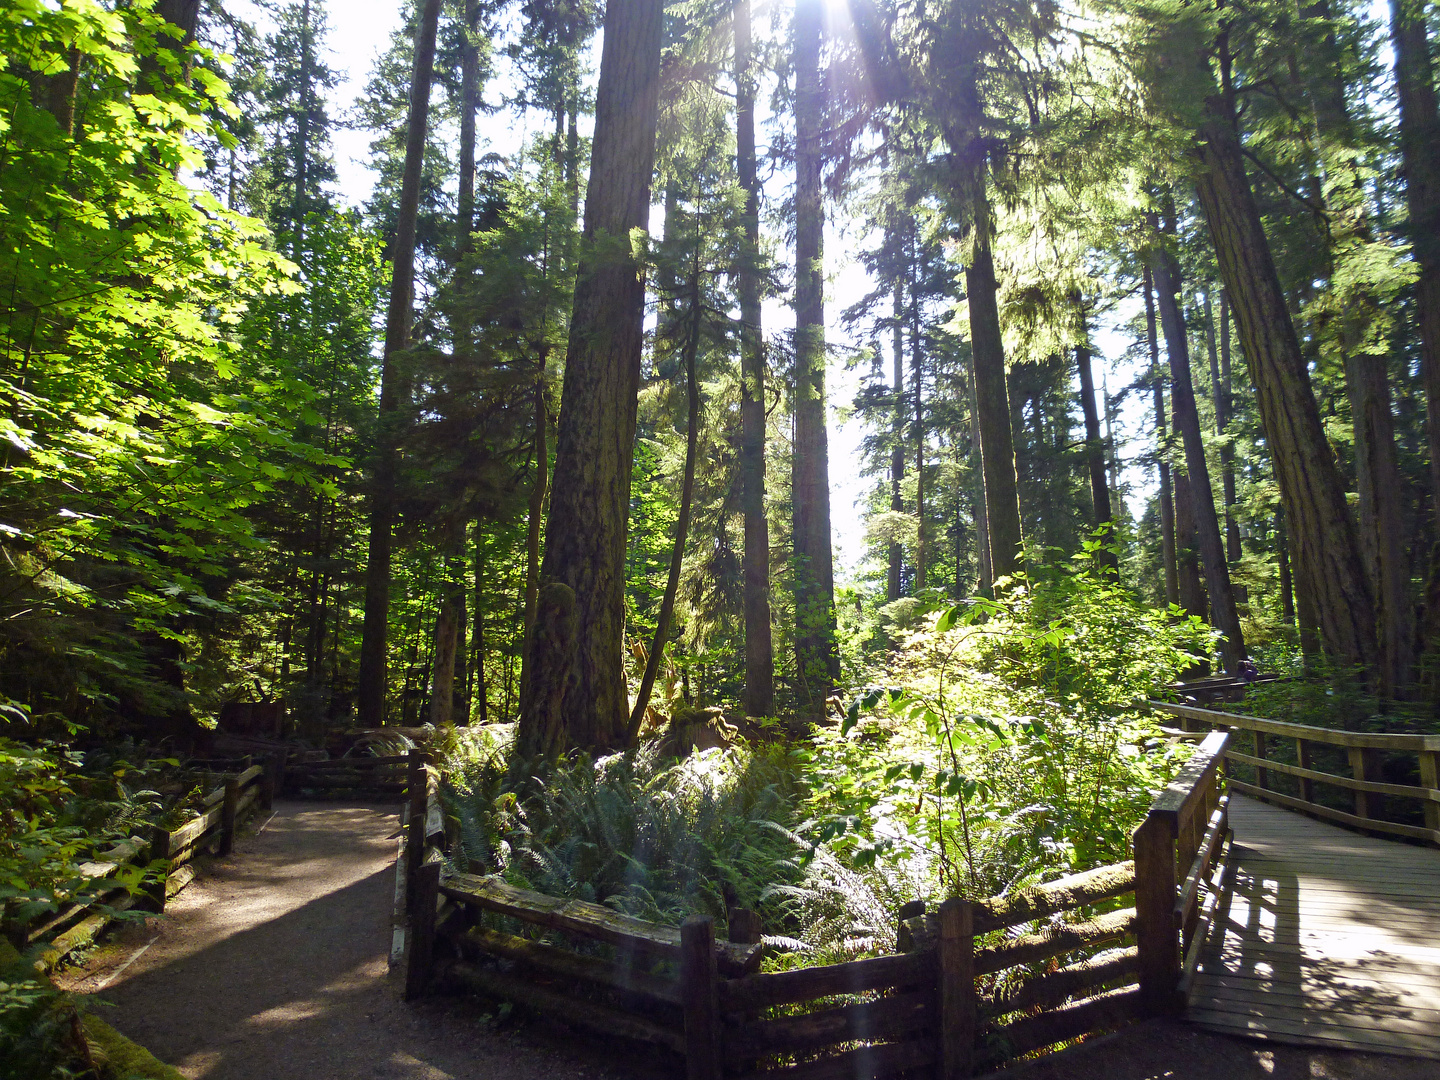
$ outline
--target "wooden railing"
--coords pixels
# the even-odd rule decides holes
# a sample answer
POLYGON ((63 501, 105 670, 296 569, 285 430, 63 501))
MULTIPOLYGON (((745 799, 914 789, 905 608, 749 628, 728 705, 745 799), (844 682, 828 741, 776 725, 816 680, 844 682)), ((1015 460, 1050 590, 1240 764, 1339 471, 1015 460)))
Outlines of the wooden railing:
POLYGON ((1225 757, 1231 762, 1255 768, 1254 784, 1231 776, 1227 782, 1234 790, 1348 826, 1440 844, 1440 735, 1352 732, 1290 723, 1182 705, 1151 701, 1152 708, 1180 718, 1189 728, 1199 724, 1250 732, 1252 753, 1246 754, 1231 746, 1225 757), (1380 755, 1386 752, 1417 756, 1419 784, 1400 784, 1380 781, 1380 755), (1388 796, 1421 802, 1424 826, 1386 820, 1384 802, 1388 796), (1317 744, 1343 749, 1349 764, 1350 776, 1315 768, 1314 754, 1317 744), (1350 791, 1353 802, 1351 813, 1316 801, 1314 787, 1317 783, 1350 791), (1291 763, 1274 759, 1270 739, 1294 741, 1296 762, 1291 763), (1275 790, 1270 778, 1275 773, 1297 779, 1298 796, 1275 790))
POLYGON ((1229 885, 1227 874, 1231 833, 1228 822, 1228 792, 1222 792, 1221 765, 1230 747, 1231 733, 1221 730, 1208 735, 1166 790, 1157 798, 1133 838, 1135 857, 1137 936, 1140 961, 1140 990, 1145 1011, 1153 1016, 1176 1012, 1182 1005, 1219 900, 1229 885))
POLYGON ((148 911, 163 912, 168 900, 194 879, 193 857, 207 848, 222 856, 230 853, 239 819, 253 807, 269 809, 274 795, 273 774, 267 765, 252 765, 244 761, 193 763, 220 783, 202 799, 200 815, 175 830, 152 829, 148 844, 137 838, 118 844, 78 867, 81 876, 96 884, 81 901, 69 905, 26 930, 27 945, 48 941, 40 957, 45 970, 52 970, 71 953, 92 943, 118 915, 142 903, 148 911), (124 871, 133 872, 155 860, 167 860, 165 874, 138 894, 117 880, 124 871), (218 771, 227 766, 240 766, 240 771, 228 776, 218 771), (116 878, 115 888, 106 888, 106 879, 116 878))
POLYGON ((307 795, 313 798, 367 798, 392 799, 407 792, 409 754, 385 756, 355 755, 311 761, 291 760, 286 763, 283 779, 283 790, 288 795, 307 795))

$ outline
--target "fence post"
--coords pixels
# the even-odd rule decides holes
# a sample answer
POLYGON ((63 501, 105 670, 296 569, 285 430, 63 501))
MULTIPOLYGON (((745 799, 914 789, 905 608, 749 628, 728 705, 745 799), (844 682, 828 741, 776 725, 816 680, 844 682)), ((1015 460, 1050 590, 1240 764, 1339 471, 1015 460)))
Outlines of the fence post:
POLYGON ((428 805, 428 784, 423 751, 413 747, 407 754, 407 792, 409 799, 409 821, 407 839, 407 911, 414 912, 417 876, 424 862, 425 836, 428 805))
POLYGON ((429 981, 433 962, 436 921, 442 863, 434 861, 418 869, 411 878, 414 884, 414 903, 410 918, 406 973, 405 1000, 413 1000, 423 994, 429 981))
POLYGON ((1178 1011, 1178 985, 1181 973, 1181 961, 1174 909, 1177 893, 1176 852, 1176 824, 1172 816, 1152 812, 1133 834, 1136 888, 1136 935, 1140 969, 1139 978, 1143 1007, 1149 1015, 1169 1015, 1178 1011))
POLYGON ((270 811, 273 807, 275 788, 276 759, 274 755, 266 755, 263 765, 264 771, 260 779, 259 794, 259 805, 262 810, 270 811))
MULTIPOLYGON (((1354 779, 1361 781, 1373 781, 1379 770, 1375 751, 1367 748, 1350 748, 1349 753, 1350 763, 1354 779)), ((1379 818, 1383 816, 1383 796, 1356 790, 1352 793, 1354 797, 1354 811, 1357 816, 1363 818, 1379 818)))
MULTIPOLYGON (((1432 789, 1440 789, 1440 751, 1420 751, 1419 756, 1420 778, 1422 786, 1432 789)), ((1440 831, 1440 803, 1427 799, 1424 803, 1424 818, 1426 827, 1432 830, 1440 831)))
POLYGON ((687 1067, 687 1080, 721 1080, 722 1070, 720 1018, 713 917, 690 916, 681 927, 680 988, 683 1009, 687 1067))
POLYGON ((230 777, 225 780, 221 819, 221 829, 218 856, 223 857, 229 855, 232 851, 238 811, 239 793, 238 777, 230 777))
POLYGON ((896 949, 897 953, 907 953, 913 950, 915 946, 912 932, 906 924, 908 920, 926 914, 926 901, 920 899, 904 902, 897 911, 897 934, 896 949))
POLYGON ((969 902, 956 898, 943 901, 939 909, 938 973, 940 1016, 940 1064, 937 1080, 959 1080, 973 1075, 974 1067, 976 1024, 976 1000, 974 982, 973 910, 969 902))
MULTIPOLYGON (((1255 758, 1262 760, 1268 760, 1266 737, 1262 731, 1253 731, 1255 758)), ((1268 769, 1257 765, 1256 770, 1257 786, 1264 790, 1269 790, 1268 769)))
POLYGON ((757 911, 741 907, 732 907, 727 910, 727 936, 731 942, 741 944, 760 944, 763 937, 762 919, 757 911))
POLYGON ((171 835, 169 831, 155 826, 151 833, 150 850, 149 857, 151 861, 164 860, 165 865, 159 881, 147 887, 146 892, 156 913, 164 913, 168 898, 168 880, 170 869, 169 862, 171 854, 171 835))

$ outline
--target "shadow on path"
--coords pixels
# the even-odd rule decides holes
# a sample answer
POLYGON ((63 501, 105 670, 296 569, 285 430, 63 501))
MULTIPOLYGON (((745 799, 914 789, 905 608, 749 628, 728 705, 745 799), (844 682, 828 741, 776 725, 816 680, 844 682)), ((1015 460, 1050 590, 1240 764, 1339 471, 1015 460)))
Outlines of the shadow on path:
POLYGON ((485 1024, 481 1009, 462 1001, 438 1000, 407 1007, 399 1001, 399 982, 387 973, 397 818, 390 808, 280 803, 274 820, 172 901, 166 917, 133 927, 67 981, 72 990, 92 991, 142 948, 144 952, 99 993, 98 1011, 111 1023, 195 1080, 357 1080, 370 1077, 403 1080, 635 1076, 648 1072, 633 1050, 608 1048, 537 1025, 520 1033, 497 1031, 485 1024), (625 1060, 625 1072, 608 1066, 616 1057, 625 1060))

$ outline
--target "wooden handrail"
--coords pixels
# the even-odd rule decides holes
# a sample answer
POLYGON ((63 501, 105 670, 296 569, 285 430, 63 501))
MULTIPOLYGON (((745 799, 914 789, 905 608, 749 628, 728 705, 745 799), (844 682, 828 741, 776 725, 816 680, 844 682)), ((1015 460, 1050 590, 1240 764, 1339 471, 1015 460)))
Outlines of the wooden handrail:
POLYGON ((1368 733, 1324 728, 1189 706, 1151 700, 1147 703, 1151 708, 1184 718, 1198 720, 1214 726, 1256 731, 1348 748, 1361 748, 1404 751, 1440 751, 1440 735, 1424 735, 1401 733, 1368 733))
POLYGON ((1440 844, 1440 735, 1358 732, 1323 728, 1152 700, 1148 705, 1167 714, 1221 728, 1250 731, 1255 741, 1253 755, 1229 747, 1225 755, 1230 762, 1255 768, 1255 784, 1232 778, 1231 782, 1237 791, 1355 827, 1440 844), (1419 760, 1419 785, 1387 783, 1373 778, 1379 766, 1375 751, 1416 754, 1419 760), (1383 797, 1414 798, 1422 803, 1425 820, 1424 827, 1383 820, 1383 797), (1349 753, 1351 777, 1313 768, 1311 749, 1315 743, 1342 748, 1349 753), (1353 814, 1314 801, 1313 784, 1322 783, 1350 791, 1354 798, 1353 814), (1298 765, 1277 761, 1267 753, 1267 736, 1295 739, 1298 765), (1297 777, 1300 790, 1299 798, 1271 789, 1271 773, 1297 777))
POLYGON ((1177 825, 1191 816, 1212 785, 1222 760, 1229 747, 1231 736, 1227 731, 1216 731, 1207 736, 1196 749, 1195 753, 1166 788, 1152 803, 1149 815, 1168 819, 1177 825))

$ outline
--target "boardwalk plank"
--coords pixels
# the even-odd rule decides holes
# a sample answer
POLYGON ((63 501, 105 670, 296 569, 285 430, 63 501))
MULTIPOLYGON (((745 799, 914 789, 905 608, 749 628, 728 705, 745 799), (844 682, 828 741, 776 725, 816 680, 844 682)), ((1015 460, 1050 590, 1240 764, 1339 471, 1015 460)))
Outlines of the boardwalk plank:
POLYGON ((1218 914, 1191 992, 1188 1017, 1203 1028, 1289 1042, 1440 1059, 1440 851, 1359 835, 1237 794, 1231 797, 1230 820, 1235 833, 1236 888, 1218 914))

